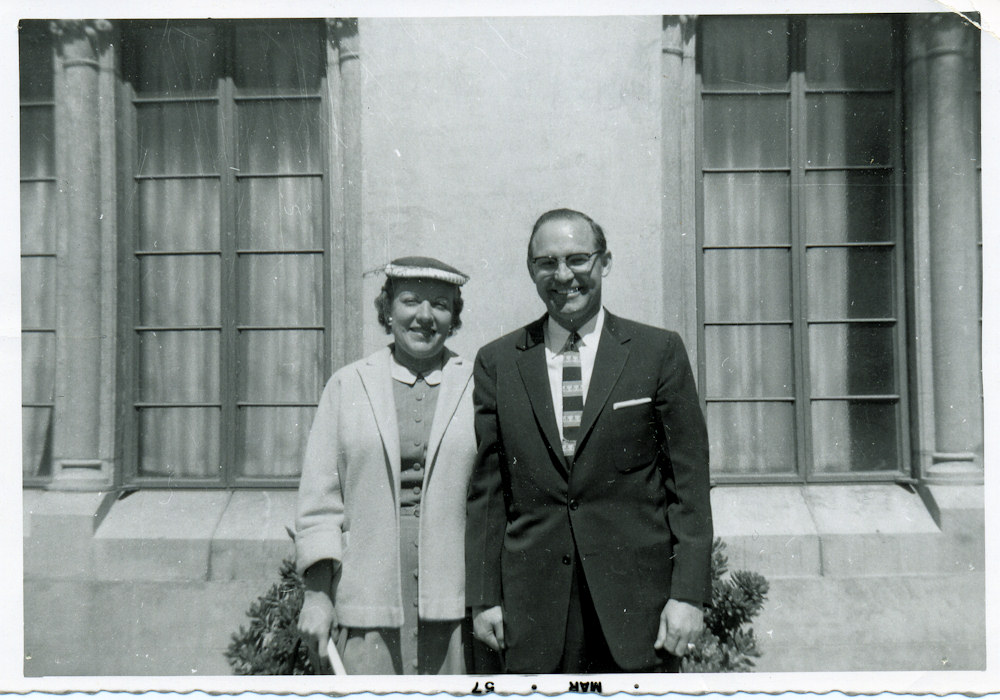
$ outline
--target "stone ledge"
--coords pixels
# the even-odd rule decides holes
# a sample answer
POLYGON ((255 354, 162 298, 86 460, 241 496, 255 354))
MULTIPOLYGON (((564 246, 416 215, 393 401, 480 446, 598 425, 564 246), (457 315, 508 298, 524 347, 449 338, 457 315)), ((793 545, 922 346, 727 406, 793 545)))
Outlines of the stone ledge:
POLYGON ((256 491, 234 491, 211 542, 211 568, 209 576, 210 580, 229 581, 264 579, 277 579, 281 562, 285 557, 294 556, 294 544, 286 528, 293 527, 296 509, 297 492, 292 490, 256 491))
POLYGON ((112 493, 24 490, 22 498, 24 557, 24 575, 51 578, 91 578, 94 574, 93 549, 92 545, 94 533, 109 510, 114 497, 112 493))
POLYGON ((225 491, 147 490, 134 493, 114 503, 108 515, 94 536, 95 575, 100 580, 162 581, 203 580, 207 578, 210 560, 210 543, 231 495, 225 491))
POLYGON ((94 493, 24 490, 23 495, 23 517, 24 573, 26 578, 65 579, 108 581, 276 581, 281 560, 294 554, 294 546, 287 529, 294 524, 296 490, 257 491, 151 490, 137 492, 117 501, 114 493, 94 493))
POLYGON ((981 507, 977 512, 975 498, 960 491, 949 492, 948 497, 963 509, 952 508, 953 531, 941 532, 919 496, 895 484, 826 484, 796 486, 717 486, 711 491, 716 535, 725 541, 731 569, 754 570, 769 578, 822 576, 843 577, 930 573, 955 573, 982 570, 982 545, 984 538, 981 507))
POLYGON ((718 486, 712 489, 711 494, 715 535, 725 541, 730 571, 743 569, 756 571, 766 576, 817 576, 821 573, 819 536, 799 486, 776 486, 759 487, 737 486, 718 486))

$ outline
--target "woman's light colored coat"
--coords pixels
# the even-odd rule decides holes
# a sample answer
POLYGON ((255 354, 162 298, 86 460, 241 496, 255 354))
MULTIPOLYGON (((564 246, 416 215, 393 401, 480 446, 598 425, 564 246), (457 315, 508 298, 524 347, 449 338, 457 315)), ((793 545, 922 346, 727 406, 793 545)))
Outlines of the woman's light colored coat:
MULTIPOLYGON (((296 529, 297 569, 302 572, 318 560, 332 559, 343 564, 334 596, 340 625, 348 627, 400 627, 403 623, 401 576, 414 574, 400 571, 399 530, 400 448, 391 374, 391 355, 388 347, 337 371, 325 387, 309 436, 299 490, 296 529)), ((448 352, 430 433, 420 507, 419 554, 419 617, 428 620, 455 620, 465 616, 465 521, 467 486, 476 453, 472 398, 472 363, 448 352)))

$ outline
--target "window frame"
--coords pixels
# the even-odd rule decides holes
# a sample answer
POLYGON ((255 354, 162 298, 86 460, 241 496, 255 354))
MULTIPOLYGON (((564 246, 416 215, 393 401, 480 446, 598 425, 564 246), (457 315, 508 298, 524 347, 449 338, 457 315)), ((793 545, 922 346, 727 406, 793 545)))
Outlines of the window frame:
MULTIPOLYGON (((329 130, 321 126, 333 123, 330 89, 329 24, 319 19, 261 19, 233 20, 123 20, 118 134, 119 192, 121 231, 117 241, 120 272, 119 334, 124 352, 120 375, 118 444, 124 467, 116 471, 116 486, 127 489, 170 488, 297 488, 299 476, 260 477, 239 475, 239 407, 318 406, 319 394, 313 402, 239 401, 240 333, 246 330, 314 330, 322 332, 321 386, 331 374, 334 326, 333 274, 338 262, 333 259, 332 191, 337 158, 329 130), (218 477, 194 477, 144 476, 140 474, 138 409, 149 404, 139 401, 140 367, 138 356, 138 308, 141 296, 139 273, 140 257, 164 253, 139 250, 139 209, 136 205, 139 181, 159 176, 140 176, 135 170, 138 127, 136 104, 213 102, 218 108, 216 131, 218 147, 215 178, 219 181, 219 248, 216 252, 220 257, 219 394, 219 446, 220 468, 218 477), (168 24, 214 25, 219 31, 219 78, 212 96, 174 96, 137 97, 133 82, 137 60, 137 26, 168 24), (314 177, 319 179, 321 196, 320 227, 321 248, 256 250, 238 247, 237 199, 239 182, 272 177, 314 177), (305 329, 302 324, 259 325, 239 323, 239 256, 261 254, 304 254, 322 254, 320 323, 305 329), (240 159, 237 111, 239 104, 288 99, 318 102, 320 170, 298 173, 235 172, 240 159), (234 44, 236 27, 266 26, 290 27, 312 25, 317 29, 321 70, 316 91, 282 94, 281 90, 256 88, 238 96, 235 84, 234 44)), ((180 179, 187 176, 165 175, 163 179, 180 179)), ((173 405, 185 406, 187 402, 158 402, 173 405)))
MULTIPOLYGON (((807 87, 805 79, 806 23, 811 18, 841 17, 849 15, 754 15, 747 18, 787 20, 788 33, 788 85, 786 89, 730 90, 706 89, 703 82, 705 20, 711 17, 699 17, 696 42, 695 188, 697 309, 697 368, 706 414, 710 404, 730 402, 740 397, 708 396, 706 326, 785 325, 776 321, 728 321, 709 324, 706 320, 705 251, 720 248, 762 249, 773 248, 788 249, 790 257, 790 321, 793 431, 795 463, 789 472, 739 474, 713 471, 713 483, 805 483, 913 482, 913 464, 911 452, 907 327, 910 291, 907 287, 906 269, 909 262, 905 221, 903 113, 904 48, 905 28, 900 15, 879 14, 889 19, 892 35, 890 50, 893 63, 891 83, 892 101, 891 136, 889 164, 880 169, 891 171, 892 200, 889 204, 890 242, 823 241, 810 243, 805 235, 803 189, 807 172, 874 172, 879 166, 807 165, 808 130, 806 104, 815 95, 887 93, 886 89, 807 87), (895 393, 883 395, 848 395, 857 399, 873 399, 895 403, 896 443, 896 469, 853 471, 850 463, 844 472, 816 472, 811 408, 818 401, 835 400, 839 397, 816 397, 809 372, 810 326, 839 322, 850 324, 893 324, 892 345, 895 393), (705 172, 788 172, 789 244, 740 244, 729 246, 707 246, 705 223, 705 172), (788 165, 783 168, 705 168, 705 96, 729 94, 750 96, 777 94, 786 95, 789 124, 787 133, 788 165), (806 307, 808 290, 807 253, 810 248, 844 249, 877 247, 892 250, 893 318, 810 320, 806 307)), ((767 399, 780 402, 780 396, 767 399)))
MULTIPOLYGON (((22 384, 21 401, 22 417, 25 409, 46 409, 50 411, 48 436, 45 444, 39 448, 40 462, 37 466, 37 473, 27 474, 22 467, 21 479, 23 487, 44 487, 52 482, 52 462, 53 432, 56 408, 55 402, 57 318, 53 316, 52 325, 28 326, 23 325, 23 310, 26 299, 21 296, 22 320, 20 332, 22 339, 26 334, 51 336, 51 357, 47 360, 51 384, 51 397, 46 401, 25 401, 22 384)), ((32 40, 44 37, 48 44, 49 64, 44 66, 32 66, 33 70, 47 72, 50 91, 47 99, 24 97, 19 87, 19 128, 23 130, 23 115, 26 110, 44 110, 48 112, 52 128, 49 134, 54 150, 56 110, 57 112, 55 86, 57 78, 56 46, 48 20, 20 20, 19 25, 19 86, 25 75, 25 62, 20 60, 25 36, 22 32, 31 24, 29 31, 37 34, 32 40)), ((24 252, 23 231, 19 230, 19 266, 23 266, 25 259, 52 260, 52 282, 58 282, 58 245, 56 231, 51 231, 52 249, 24 252)), ((49 184, 55 187, 58 182, 56 163, 57 154, 54 152, 49 175, 24 175, 19 162, 19 191, 26 184, 49 184)), ((22 429, 22 460, 25 456, 24 445, 24 435, 22 429)), ((21 343, 22 363, 24 349, 21 343)))

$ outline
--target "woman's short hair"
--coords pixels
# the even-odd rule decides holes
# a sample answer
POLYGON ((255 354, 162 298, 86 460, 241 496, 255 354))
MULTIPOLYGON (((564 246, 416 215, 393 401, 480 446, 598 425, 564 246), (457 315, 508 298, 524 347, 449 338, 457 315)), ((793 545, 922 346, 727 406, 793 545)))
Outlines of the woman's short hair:
MULTIPOLYGON (((390 324, 392 302, 395 294, 394 287, 395 278, 387 277, 380 291, 379 295, 375 298, 374 303, 378 316, 378 321, 388 335, 393 331, 390 324)), ((452 284, 455 293, 452 311, 452 322, 448 336, 452 336, 462 326, 461 314, 464 304, 460 287, 452 284)))

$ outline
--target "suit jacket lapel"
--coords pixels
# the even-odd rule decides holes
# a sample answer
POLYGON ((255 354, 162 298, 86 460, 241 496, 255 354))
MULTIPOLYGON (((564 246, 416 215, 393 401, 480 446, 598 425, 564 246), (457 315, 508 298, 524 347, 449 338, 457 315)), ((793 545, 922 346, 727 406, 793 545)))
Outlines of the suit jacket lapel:
POLYGON ((446 429, 450 422, 457 408, 463 394, 472 376, 472 367, 470 363, 447 351, 450 355, 444 367, 429 438, 426 463, 430 470, 433 466, 436 455, 446 429))
POLYGON ((561 438, 555 416, 546 360, 544 340, 544 327, 545 317, 525 327, 525 336, 518 348, 522 351, 517 363, 523 383, 537 421, 544 437, 555 454, 562 456, 561 438))
POLYGON ((624 368, 629 355, 628 342, 631 338, 623 334, 616 322, 617 318, 610 314, 606 314, 603 330, 600 339, 581 420, 580 438, 577 444, 577 454, 584 448, 588 436, 607 401, 624 368))
POLYGON ((384 351, 371 355, 359 368, 359 373, 375 418, 392 473, 390 481, 393 485, 394 493, 398 493, 400 466, 400 452, 399 437, 395 404, 393 396, 390 352, 387 346, 384 351))

